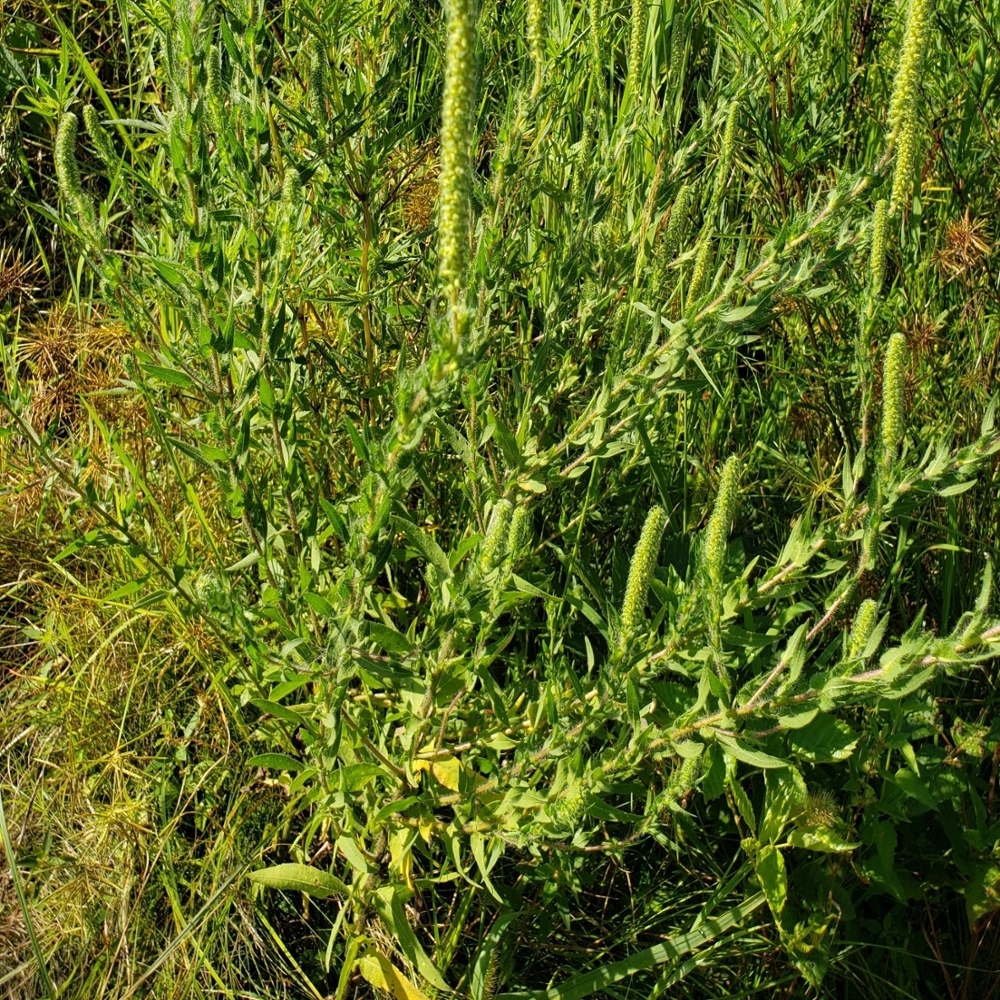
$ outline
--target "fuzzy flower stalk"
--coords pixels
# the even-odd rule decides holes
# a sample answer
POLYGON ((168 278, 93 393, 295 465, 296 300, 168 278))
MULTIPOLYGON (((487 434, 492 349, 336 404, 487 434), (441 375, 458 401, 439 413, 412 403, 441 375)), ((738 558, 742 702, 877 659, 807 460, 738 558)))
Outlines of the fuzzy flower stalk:
POLYGON ((723 134, 719 160, 711 204, 710 215, 716 211, 727 188, 734 154, 737 119, 740 103, 734 99, 730 105, 725 128, 723 134))
POLYGON ((633 87, 638 87, 641 77, 642 63, 645 52, 645 47, 648 11, 647 10, 647 0, 633 0, 632 5, 630 31, 630 40, 628 60, 628 72, 633 82, 633 87))
POLYGON ((904 426, 904 403, 906 368, 908 350, 905 335, 897 332, 890 339, 884 365, 881 431, 882 455, 882 470, 886 471, 896 457, 897 449, 903 436, 904 426))
POLYGON ((494 505, 480 551, 479 568, 482 573, 487 573, 492 570, 505 551, 513 509, 512 503, 503 498, 494 505))
POLYGON ((225 112, 225 88, 224 88, 220 46, 213 44, 209 46, 206 61, 206 79, 205 88, 207 100, 207 112, 209 121, 212 127, 218 132, 222 130, 225 112))
POLYGON ((875 206, 870 254, 869 267, 871 293, 873 297, 880 295, 885 279, 886 243, 889 213, 888 204, 885 199, 880 199, 875 206))
POLYGON ((637 545, 632 558, 621 613, 621 642, 625 644, 637 629, 644 611, 648 589, 657 563, 662 535, 667 521, 664 509, 655 505, 648 513, 637 545))
POLYGON ((597 83, 598 103, 602 108, 606 107, 607 93, 607 86, 604 76, 604 47, 602 41, 602 26, 601 21, 603 12, 601 0, 588 0, 588 17, 594 75, 597 83))
POLYGON ((717 499, 706 529, 705 540, 705 559, 711 586, 717 591, 721 589, 729 531, 737 511, 739 482, 741 470, 739 459, 732 455, 727 461, 723 469, 717 499))
POLYGON ((469 222, 473 173, 472 149, 474 125, 476 82, 476 17, 474 0, 445 0, 446 33, 445 65, 440 152, 440 185, 438 247, 439 275, 449 310, 452 354, 457 353, 460 335, 466 319, 463 299, 469 251, 469 222))
POLYGON ((916 108, 922 59, 928 42, 934 0, 910 0, 902 45, 887 120, 889 141, 897 147, 890 203, 890 213, 894 214, 906 204, 916 158, 917 140, 917 117, 916 108))
POLYGON ((713 244, 714 226, 710 220, 705 225, 701 235, 691 280, 687 290, 686 298, 688 302, 695 302, 702 293, 708 273, 709 266, 713 259, 714 242, 713 244))
POLYGON ((327 55, 323 43, 317 38, 311 38, 308 48, 309 61, 308 66, 308 96, 310 109, 313 115, 321 122, 325 122, 327 114, 327 80, 328 68, 327 55))
POLYGON ((877 622, 877 603, 871 599, 867 599, 859 606, 848 640, 848 659, 856 659, 863 654, 877 622))
POLYGON ((548 0, 527 0, 527 40, 534 71, 534 80, 531 93, 532 97, 537 96, 542 84, 544 76, 544 47, 549 15, 548 0))
POLYGON ((117 161, 117 156, 111 141, 100 120, 96 110, 93 106, 88 104, 83 109, 83 117, 85 128, 98 155, 105 164, 113 167, 117 161))
POLYGON ((65 113, 60 121, 55 143, 54 156, 56 174, 59 187, 70 211, 76 218, 78 224, 90 243, 100 250, 102 242, 96 223, 96 216, 92 199, 84 192, 76 156, 76 147, 78 124, 77 116, 72 113, 65 113))

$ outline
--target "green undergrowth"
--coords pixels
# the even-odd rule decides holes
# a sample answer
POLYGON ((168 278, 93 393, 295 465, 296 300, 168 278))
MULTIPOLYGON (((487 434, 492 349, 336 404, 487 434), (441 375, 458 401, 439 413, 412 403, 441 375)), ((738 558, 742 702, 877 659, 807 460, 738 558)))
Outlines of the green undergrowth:
POLYGON ((7 96, 0 265, 0 795, 7 873, 0 880, 0 988, 14 997, 356 997, 580 1000, 584 997, 989 997, 1000 979, 1000 830, 993 805, 1000 745, 993 690, 1000 629, 991 581, 997 519, 994 379, 1000 342, 993 254, 998 174, 996 12, 976 2, 913 0, 888 9, 845 2, 473 3, 154 0, 108 6, 15 4, 3 23, 0 95, 7 96))

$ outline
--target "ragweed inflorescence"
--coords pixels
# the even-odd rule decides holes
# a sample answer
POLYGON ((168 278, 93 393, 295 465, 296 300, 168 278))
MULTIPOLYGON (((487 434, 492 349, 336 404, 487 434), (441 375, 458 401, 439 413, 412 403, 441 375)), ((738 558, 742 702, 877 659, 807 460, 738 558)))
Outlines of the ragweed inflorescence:
POLYGON ((453 351, 457 351, 460 330, 468 252, 473 163, 472 156, 475 104, 476 58, 476 20, 474 0, 448 0, 445 4, 446 25, 445 70, 441 133, 438 255, 441 284, 449 307, 453 351))

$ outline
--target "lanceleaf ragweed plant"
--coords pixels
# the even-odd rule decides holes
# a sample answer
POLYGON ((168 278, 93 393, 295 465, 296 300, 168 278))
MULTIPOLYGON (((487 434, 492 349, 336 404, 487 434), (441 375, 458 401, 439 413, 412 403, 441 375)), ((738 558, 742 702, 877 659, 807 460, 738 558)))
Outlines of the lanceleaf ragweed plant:
MULTIPOLYGON (((119 390, 145 405, 149 429, 140 461, 107 411, 91 408, 91 420, 120 464, 112 485, 79 476, 80 459, 12 397, 9 416, 89 526, 71 551, 106 545, 132 561, 126 597, 210 631, 219 660, 216 676, 258 751, 251 761, 287 794, 286 823, 243 885, 303 893, 303 931, 284 945, 319 994, 344 999, 364 981, 403 1000, 428 992, 533 997, 559 974, 551 999, 581 998, 628 976, 650 977, 652 995, 701 974, 704 955, 749 953, 748 924, 814 986, 884 904, 903 907, 930 885, 961 889, 973 921, 995 910, 994 826, 977 802, 984 782, 946 750, 937 695, 967 682, 998 653, 989 571, 972 609, 942 629, 904 587, 917 533, 988 470, 1000 444, 990 408, 970 444, 926 433, 907 416, 915 360, 892 318, 887 261, 904 196, 886 173, 885 144, 838 162, 839 135, 805 149, 809 108, 783 123, 798 62, 815 67, 817 23, 732 11, 732 32, 715 31, 699 9, 635 6, 616 33, 600 3, 514 5, 519 30, 506 32, 507 7, 449 0, 442 23, 415 3, 378 11, 288 4, 278 19, 254 3, 216 7, 158 2, 148 16, 163 84, 141 124, 93 111, 63 116, 55 136, 66 223, 137 343, 119 390), (555 933, 576 946, 602 870, 643 853, 643 859, 727 855, 696 890, 684 876, 649 911, 666 940, 643 950, 630 930, 576 978, 550 959, 516 963, 555 933), (820 489, 776 501, 771 481, 782 418, 803 393, 800 370, 824 364, 844 382, 820 489), (435 245, 394 226, 392 207, 417 169, 400 150, 427 148, 441 115, 435 245), (898 831, 934 815, 934 867, 915 875, 898 831), (83 161, 115 165, 115 186, 86 188, 83 161), (118 151, 116 135, 133 129, 143 142, 118 151)), ((930 8, 914 0, 888 125, 899 174, 915 135, 914 91, 930 8)), ((713 994, 738 991, 737 975, 720 962, 713 994)), ((968 744, 997 745, 980 719, 968 744)))

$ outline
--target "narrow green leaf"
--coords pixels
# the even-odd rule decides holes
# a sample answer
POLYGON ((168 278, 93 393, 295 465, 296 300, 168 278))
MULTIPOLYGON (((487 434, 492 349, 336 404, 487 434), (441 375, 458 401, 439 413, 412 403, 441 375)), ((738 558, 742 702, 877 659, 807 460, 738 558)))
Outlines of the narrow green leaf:
POLYGON ((334 895, 348 895, 349 889, 341 880, 330 874, 312 866, 298 863, 286 863, 251 872, 247 875, 251 881, 269 888, 287 891, 298 891, 320 898, 324 898, 334 895))

